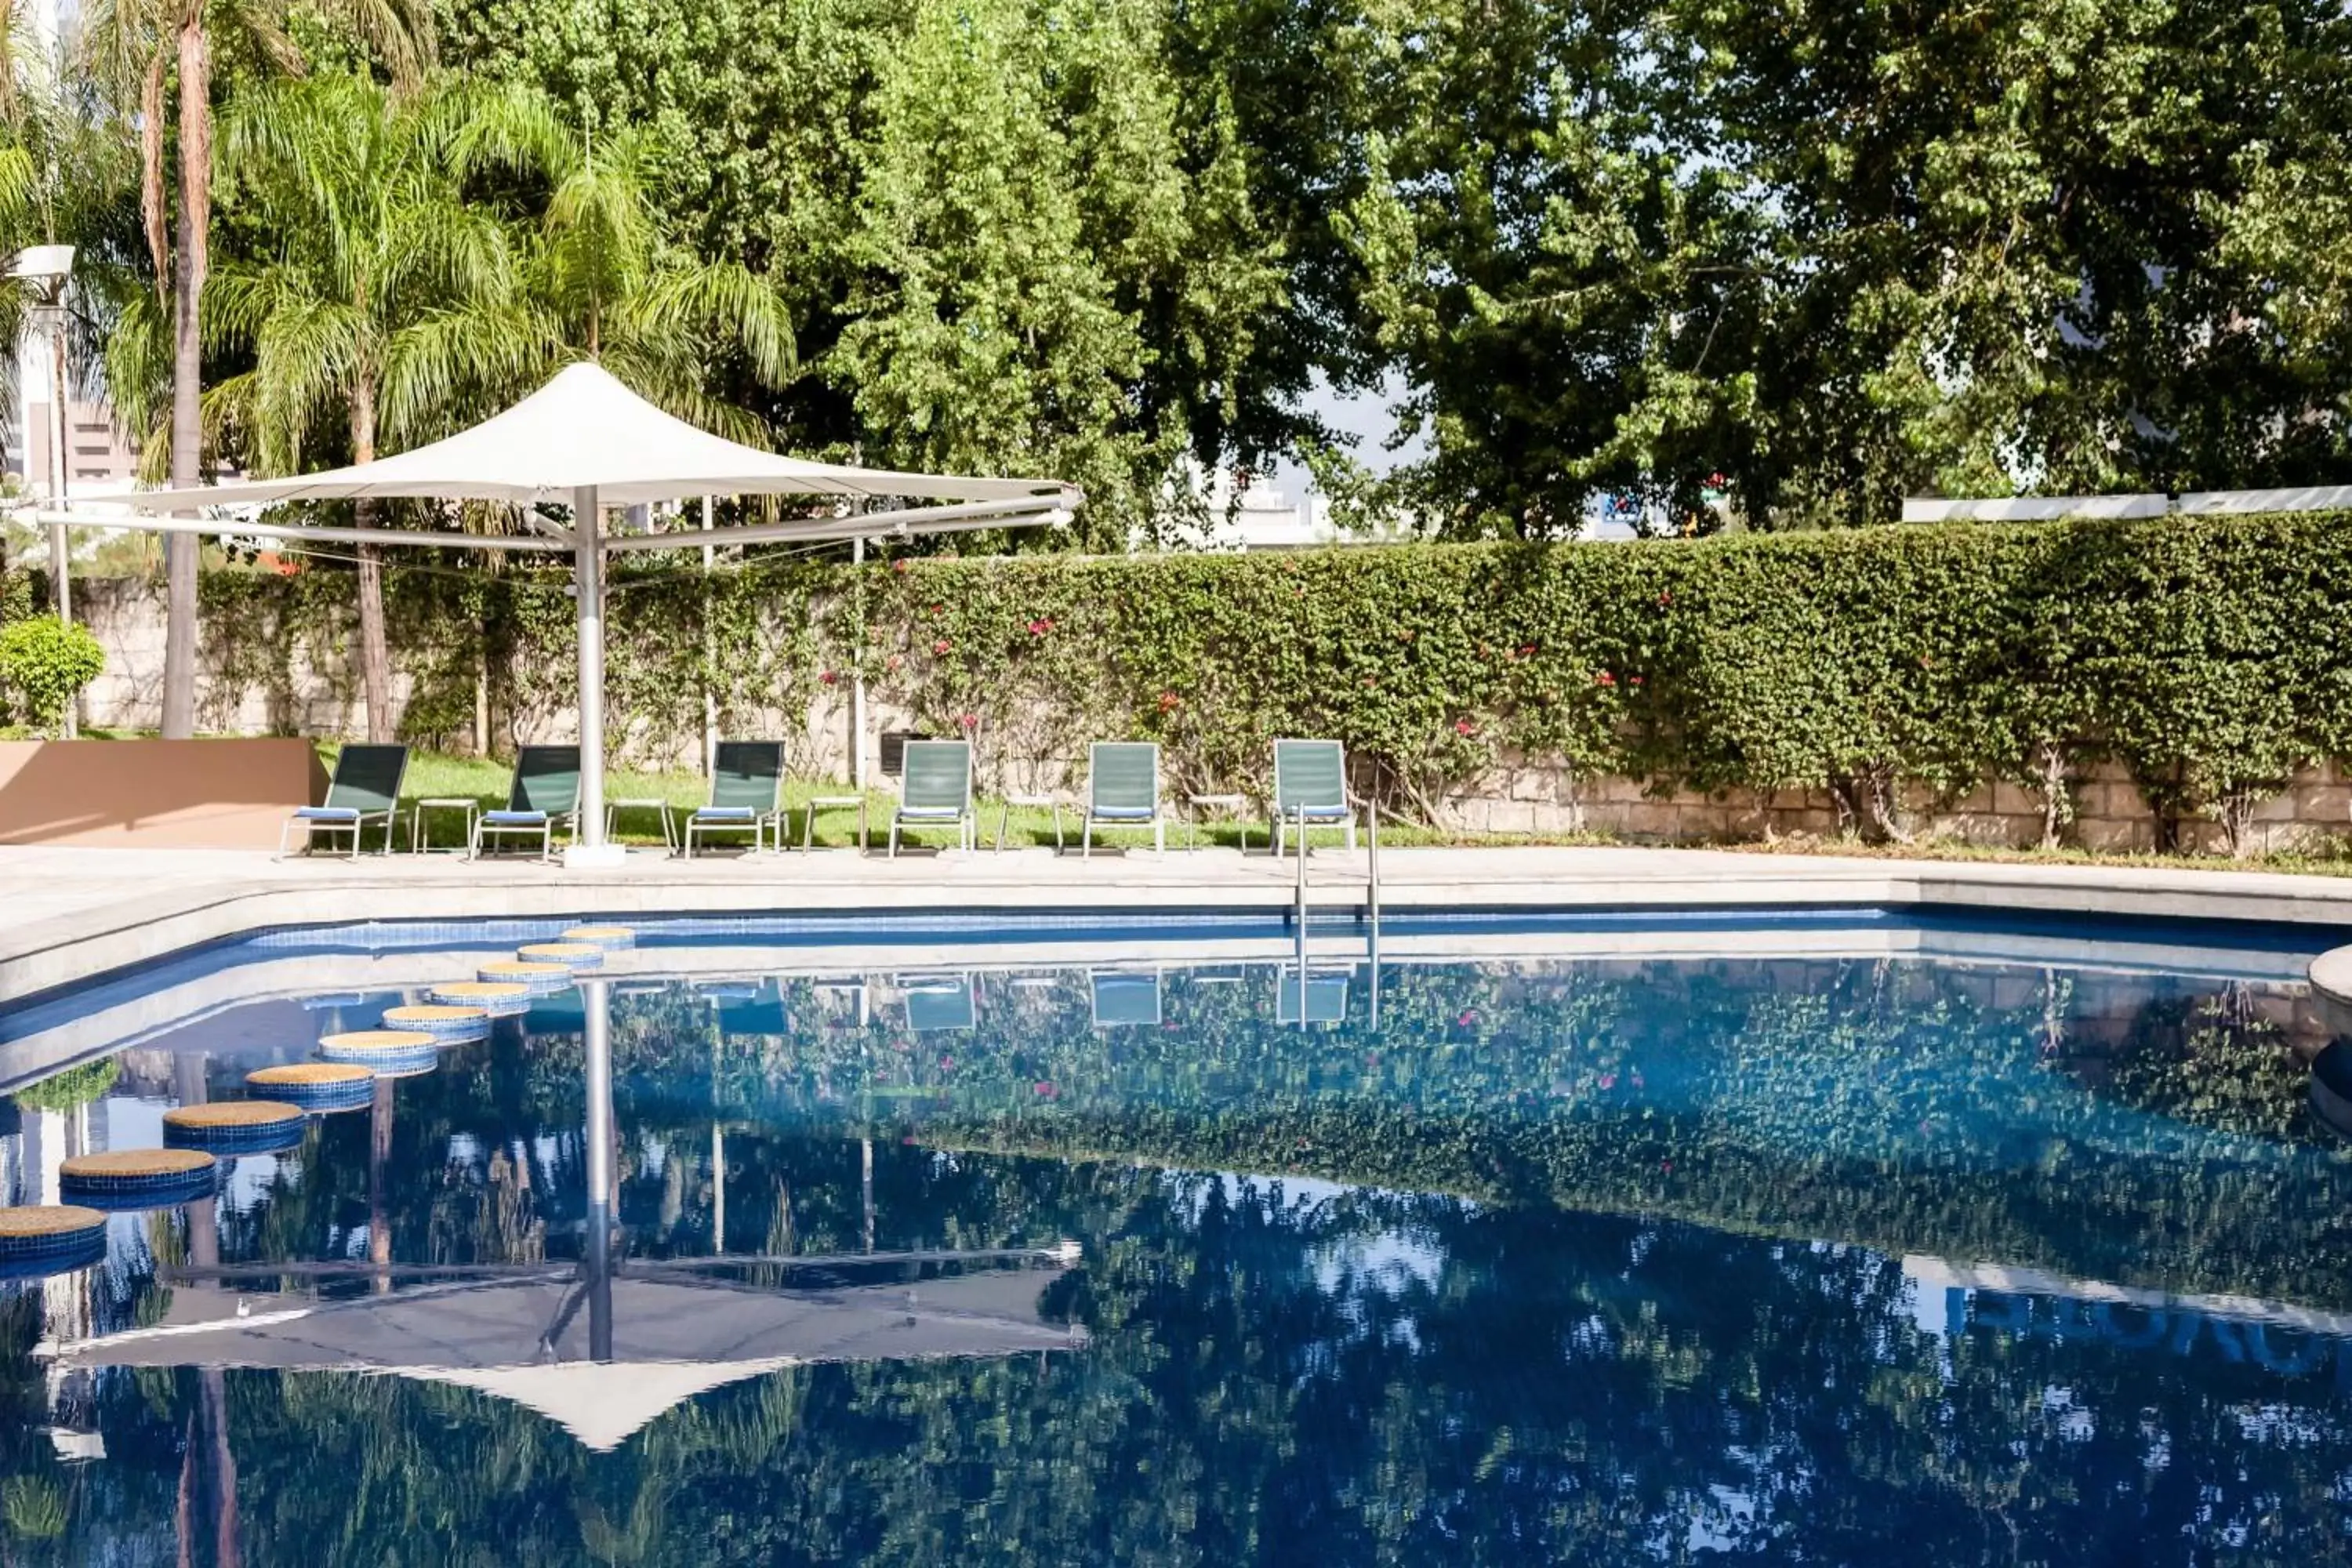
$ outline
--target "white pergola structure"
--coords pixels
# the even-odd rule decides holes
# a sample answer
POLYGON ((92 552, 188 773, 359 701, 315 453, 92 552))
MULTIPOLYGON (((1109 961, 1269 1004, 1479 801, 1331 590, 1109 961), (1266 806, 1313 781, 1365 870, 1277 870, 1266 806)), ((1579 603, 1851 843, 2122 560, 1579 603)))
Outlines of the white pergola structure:
POLYGON ((39 521, 89 526, 331 543, 473 548, 571 554, 575 571, 583 782, 579 841, 566 857, 574 865, 616 865, 621 850, 605 843, 604 808, 604 558, 614 552, 787 542, 814 542, 1065 523, 1084 497, 1077 489, 1054 480, 929 475, 813 462, 741 446, 663 413, 594 363, 574 363, 510 409, 446 439, 372 462, 288 479, 85 497, 71 510, 39 512, 39 521), (201 514, 199 510, 364 498, 490 501, 517 506, 535 532, 516 536, 478 536, 448 531, 265 523, 201 514), (836 515, 673 533, 611 534, 601 523, 604 510, 703 497, 749 495, 833 498, 844 504, 836 515), (568 529, 537 513, 545 501, 571 508, 568 529), (879 499, 896 510, 856 512, 851 507, 879 499))

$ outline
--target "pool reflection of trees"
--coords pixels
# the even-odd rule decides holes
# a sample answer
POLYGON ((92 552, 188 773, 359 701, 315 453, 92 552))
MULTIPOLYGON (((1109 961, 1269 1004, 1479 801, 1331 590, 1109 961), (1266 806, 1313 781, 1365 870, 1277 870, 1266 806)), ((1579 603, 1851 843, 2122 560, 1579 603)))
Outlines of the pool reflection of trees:
MULTIPOLYGON (((1274 1184, 981 1158, 995 1186, 1103 1225, 1066 1307, 1095 1330, 1085 1353, 997 1362, 795 1368, 673 1410, 613 1456, 595 1456, 524 1409, 452 1387, 333 1374, 228 1373, 226 1381, 246 1562, 1002 1562, 1654 1561, 1660 1539, 1721 1541, 1790 1561, 2073 1563, 2089 1555, 2186 1564, 2239 1540, 2232 1562, 2321 1562, 2345 1522, 2332 1489, 2352 1455, 2336 1342, 2313 1340, 2269 1368, 2199 1336, 2179 1351, 2052 1326, 1979 1296, 2006 1326, 1934 1330, 1897 1261, 1854 1247, 1802 1248, 1677 1224, 1353 1192, 1295 1197, 1274 1184)), ((5 1464, 64 1516, 55 1560, 139 1559, 175 1514, 188 1449, 201 1373, 110 1377, 96 1397, 108 1458, 68 1471, 40 1461, 38 1373, 6 1389, 5 1464)), ((975 1175, 902 1146, 882 1152, 888 1186, 911 1204, 941 1181, 962 1202, 975 1175)), ((760 1146, 767 1168, 813 1189, 838 1172, 833 1148, 791 1137, 760 1146)), ((18 1369, 27 1313, 0 1314, 18 1369)), ((11 1539, 19 1560, 37 1560, 38 1540, 11 1539)))
MULTIPOLYGON (((2334 1257, 2352 1164, 2314 1125, 2279 998, 2171 980, 1854 963, 1402 968, 1386 975, 1383 1027, 1284 1028, 1274 1024, 1274 970, 1234 986, 1166 978, 1161 1026, 1096 1029, 1084 973, 1046 988, 982 978, 972 1029, 918 1033, 887 1005, 857 1016, 823 988, 791 981, 751 1008, 720 1008, 686 987, 614 999, 623 1210, 636 1245, 658 1250, 812 1250, 863 1244, 856 1146, 840 1142, 823 1174, 771 1172, 762 1145, 776 1131, 811 1128, 940 1150, 1118 1156, 1172 1166, 1281 1173, 1501 1202, 1681 1217, 1721 1227, 2025 1265, 2137 1286, 2352 1308, 2352 1279, 2334 1257), (728 1237, 710 1235, 712 1125, 725 1128, 728 1237), (791 1034, 725 1033, 730 1010, 791 1034)), ((292 1179, 228 1226, 237 1258, 316 1257, 366 1225, 369 1171, 385 1171, 395 1253, 412 1262, 531 1261, 567 1246, 583 1186, 578 1011, 536 1014, 399 1088, 383 1166, 368 1158, 385 1110, 327 1118, 292 1179)), ((1032 1194, 930 1194, 910 1210, 882 1169, 885 1245, 1050 1241, 1084 1217, 1034 1213, 1032 1194)))
MULTIPOLYGON (((1161 1029, 1094 1030, 1087 986, 982 987, 971 1031, 913 1034, 885 1007, 846 1026, 797 983, 776 997, 790 1035, 728 1035, 707 1000, 682 990, 615 999, 622 1217, 636 1251, 841 1251, 863 1242, 860 1136, 870 1139, 878 1244, 982 1247, 1083 1237, 1089 1257, 1064 1306, 1093 1331, 1091 1350, 1049 1362, 803 1368, 703 1397, 601 1458, 524 1410, 454 1388, 322 1374, 228 1373, 225 1386, 247 1561, 952 1561, 979 1552, 1010 1562, 1641 1560, 1699 1541, 1815 1561, 2197 1561, 2236 1541, 2245 1562, 2322 1561, 2347 1521, 2333 1488, 2352 1459, 2343 1345, 2271 1328, 2257 1358, 2240 1327, 2117 1310, 1979 1293, 1929 1327, 1903 1252, 2000 1260, 2088 1278, 2345 1307, 2352 1290, 2334 1242, 2348 1194, 2345 1161, 2301 1134, 2302 1074, 2276 1017, 2242 997, 2010 971, 1956 986, 1900 964, 1818 964, 1683 985, 1675 970, 1412 968, 1385 977, 1382 1027, 1276 1028, 1269 971, 1241 986, 1166 983, 1161 1029), (1148 1166, 1281 1171, 1389 1188, 1297 1194, 1148 1166), (723 1128, 728 1236, 714 1238, 713 1126, 723 1128), (2204 1096, 2186 1061, 2246 1075, 2204 1096), (1758 1232, 1871 1244, 1792 1247, 1758 1232)), ((404 1261, 528 1261, 569 1248, 583 1192, 579 1037, 541 1015, 397 1087, 390 1107, 324 1119, 257 1200, 222 1215, 226 1260, 348 1256, 375 1193, 404 1261)), ((204 1394, 198 1373, 109 1377, 90 1392, 108 1460, 66 1469, 47 1461, 28 1293, 0 1310, 11 1374, 0 1440, 15 1555, 138 1560, 175 1510, 204 1394)), ((115 1280, 139 1317, 156 1310, 153 1287, 115 1280)))

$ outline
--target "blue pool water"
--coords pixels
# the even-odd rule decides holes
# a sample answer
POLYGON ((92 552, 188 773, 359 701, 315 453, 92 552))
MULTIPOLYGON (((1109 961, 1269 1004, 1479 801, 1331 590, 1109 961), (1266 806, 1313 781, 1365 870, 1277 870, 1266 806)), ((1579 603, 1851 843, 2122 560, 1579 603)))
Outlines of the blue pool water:
MULTIPOLYGON (((1317 930, 1304 973, 1278 929, 1249 921, 651 922, 600 971, 233 1169, 206 1200, 112 1216, 100 1264, 0 1285, 0 1556, 9 1562, 1180 1563, 2306 1563, 2344 1560, 2352 1526, 2352 1156, 2315 1106, 2313 1063, 2332 1043, 2298 976, 2335 933, 2213 926, 1998 924, 1843 910, 1778 921, 1633 917, 1391 924, 1376 963, 1354 927, 1317 930), (610 1205, 593 1204, 590 1089, 610 1059, 610 1205)), ((521 924, 276 932, 0 1011, 0 1198, 54 1199, 68 1155, 157 1144, 169 1107, 247 1096, 246 1079, 554 929, 521 924)))

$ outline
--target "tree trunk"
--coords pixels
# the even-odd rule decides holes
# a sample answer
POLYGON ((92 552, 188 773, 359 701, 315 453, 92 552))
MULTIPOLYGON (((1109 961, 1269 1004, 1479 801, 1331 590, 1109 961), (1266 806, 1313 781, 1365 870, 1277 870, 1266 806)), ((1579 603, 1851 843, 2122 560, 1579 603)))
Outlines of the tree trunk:
MULTIPOLYGON (((363 544, 358 548, 358 606, 362 680, 366 717, 366 739, 373 744, 394 740, 388 649, 384 620, 380 552, 374 545, 363 544)), ((354 384, 352 403, 352 436, 355 463, 372 462, 374 455, 375 429, 374 385, 363 374, 354 384)), ((377 502, 362 497, 355 501, 355 524, 362 529, 375 525, 377 502)))
MULTIPOLYGON (((207 273, 212 127, 209 96, 210 60, 202 7, 192 5, 184 14, 178 35, 181 201, 174 275, 174 353, 170 475, 174 489, 200 481, 202 441, 200 299, 207 273)), ((166 542, 167 626, 163 715, 163 737, 178 739, 194 735, 199 542, 196 535, 173 533, 166 542)))

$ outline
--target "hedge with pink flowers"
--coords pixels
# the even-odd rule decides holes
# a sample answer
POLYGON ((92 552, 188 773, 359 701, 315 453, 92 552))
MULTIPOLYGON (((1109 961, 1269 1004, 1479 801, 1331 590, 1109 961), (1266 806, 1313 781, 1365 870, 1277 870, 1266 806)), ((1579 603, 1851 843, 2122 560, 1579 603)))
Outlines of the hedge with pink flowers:
POLYGON ((1274 736, 1329 735, 1349 743, 1360 788, 1415 815, 1439 816, 1447 793, 1509 755, 1550 758, 1590 775, 1629 774, 1665 786, 1828 787, 1865 835, 1902 836, 1905 784, 1954 793, 2001 779, 2042 793, 2054 837, 2070 816, 2070 782, 2095 761, 2120 760, 2168 825, 2203 815, 2241 834, 2254 805, 2307 763, 2352 753, 2352 539, 2341 516, 2307 514, 2249 519, 1927 527, 1633 543, 1404 547, 1241 556, 914 561, 868 581, 863 657, 870 678, 943 732, 971 731, 1000 763, 1040 749, 1073 756, 1090 736, 1155 738, 1184 786, 1263 786, 1274 736))
MULTIPOLYGON (((862 671, 877 696, 912 710, 927 731, 974 738, 984 784, 1017 787, 1101 737, 1160 741, 1171 788, 1263 789, 1275 736, 1334 736, 1349 746, 1359 789, 1413 816, 1442 816, 1448 795, 1502 762, 1536 758, 1590 775, 1631 775, 1664 788, 1828 788, 1864 834, 1902 835, 1904 798, 2002 779, 2042 793, 2053 837, 2068 819, 2071 780, 2103 759, 2125 764, 2165 824, 2207 816, 2241 833, 2254 805, 2304 765, 2352 756, 2352 534, 2334 514, 2243 519, 1928 527, 1612 544, 1403 546, 1286 554, 879 560, 862 573, 777 553, 705 580, 689 562, 636 567, 614 578, 612 731, 625 745, 698 735, 706 680, 730 725, 793 712, 862 671)), ((404 727, 426 742, 467 734, 480 685, 509 734, 571 701, 572 616, 562 578, 461 569, 457 563, 388 574, 395 655, 415 686, 404 727)), ((350 633, 350 576, 319 568, 296 576, 215 573, 205 579, 205 643, 230 684, 286 682, 294 644, 331 667, 350 633)))

